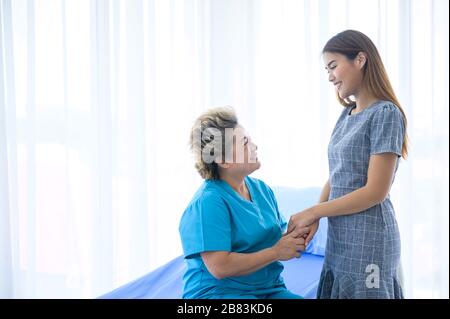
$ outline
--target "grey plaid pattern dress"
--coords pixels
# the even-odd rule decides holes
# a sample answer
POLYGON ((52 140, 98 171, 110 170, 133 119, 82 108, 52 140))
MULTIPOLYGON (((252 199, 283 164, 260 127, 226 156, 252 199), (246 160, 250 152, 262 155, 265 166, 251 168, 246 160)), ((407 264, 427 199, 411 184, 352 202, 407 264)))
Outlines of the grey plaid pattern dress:
MULTIPOLYGON (((316 298, 381 298, 385 299, 404 298, 397 274, 400 260, 400 236, 393 206, 388 196, 383 202, 359 213, 328 218, 328 235, 324 262, 316 298)), ((389 152, 401 156, 402 146, 405 128, 401 111, 389 101, 378 101, 361 112, 351 115, 351 107, 345 108, 338 120, 332 134, 328 149, 330 194, 329 200, 336 199, 366 185, 369 160, 371 155, 389 152)), ((398 168, 398 159, 395 170, 398 168)))

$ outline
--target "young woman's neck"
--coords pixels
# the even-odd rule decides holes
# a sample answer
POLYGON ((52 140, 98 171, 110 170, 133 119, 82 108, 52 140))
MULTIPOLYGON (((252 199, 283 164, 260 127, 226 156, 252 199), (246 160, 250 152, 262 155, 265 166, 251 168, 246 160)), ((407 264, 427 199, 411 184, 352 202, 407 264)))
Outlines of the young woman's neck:
POLYGON ((356 106, 355 113, 361 112, 362 111, 367 108, 378 100, 378 99, 368 92, 366 90, 362 89, 358 94, 355 94, 356 106))

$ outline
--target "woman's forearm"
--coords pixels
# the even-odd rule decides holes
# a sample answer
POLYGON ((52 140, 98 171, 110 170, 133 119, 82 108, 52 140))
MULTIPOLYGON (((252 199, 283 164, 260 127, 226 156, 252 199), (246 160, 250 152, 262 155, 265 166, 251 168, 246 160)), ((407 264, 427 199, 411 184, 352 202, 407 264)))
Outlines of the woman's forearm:
POLYGON ((277 252, 272 247, 253 253, 219 252, 210 252, 202 253, 202 257, 205 259, 209 257, 209 254, 215 254, 214 259, 205 263, 208 269, 213 276, 218 279, 235 276, 243 276, 254 272, 278 260, 277 252))
POLYGON ((370 187, 365 186, 354 191, 350 193, 338 198, 330 201, 322 202, 312 207, 313 215, 318 218, 324 217, 328 217, 344 215, 348 215, 360 212, 365 210, 381 202, 385 198, 381 199, 379 193, 372 191, 370 187))
POLYGON ((227 266, 225 268, 229 267, 230 276, 241 276, 249 274, 254 272, 278 260, 275 250, 271 248, 269 248, 253 253, 230 253, 227 266))
POLYGON ((354 214, 365 210, 383 201, 388 195, 393 178, 397 161, 397 155, 392 153, 384 153, 382 154, 376 154, 371 156, 369 163, 366 185, 363 187, 336 199, 318 204, 312 208, 312 213, 316 218, 354 214))

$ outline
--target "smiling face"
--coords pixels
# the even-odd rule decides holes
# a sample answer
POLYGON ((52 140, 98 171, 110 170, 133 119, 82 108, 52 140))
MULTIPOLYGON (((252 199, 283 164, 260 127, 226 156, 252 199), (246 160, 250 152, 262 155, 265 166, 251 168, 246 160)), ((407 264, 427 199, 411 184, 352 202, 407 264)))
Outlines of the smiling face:
POLYGON ((365 63, 365 56, 361 53, 353 60, 348 59, 345 55, 339 53, 325 52, 323 55, 323 59, 325 64, 325 68, 329 74, 328 79, 334 86, 341 99, 347 99, 351 96, 359 95, 358 94, 362 87, 363 71, 363 67, 365 63))

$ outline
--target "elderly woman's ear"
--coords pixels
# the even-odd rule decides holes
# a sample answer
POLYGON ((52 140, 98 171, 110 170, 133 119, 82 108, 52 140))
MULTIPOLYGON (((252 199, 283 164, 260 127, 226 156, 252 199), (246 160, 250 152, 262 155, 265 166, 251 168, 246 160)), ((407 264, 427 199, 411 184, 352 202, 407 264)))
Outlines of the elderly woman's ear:
POLYGON ((227 162, 221 163, 216 162, 219 167, 225 169, 229 168, 231 166, 230 163, 225 163, 227 162))

